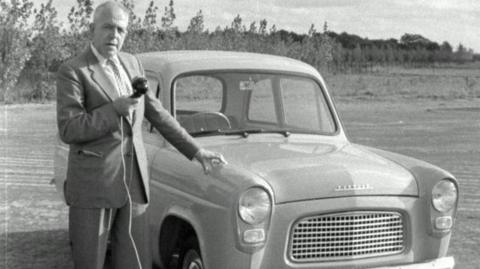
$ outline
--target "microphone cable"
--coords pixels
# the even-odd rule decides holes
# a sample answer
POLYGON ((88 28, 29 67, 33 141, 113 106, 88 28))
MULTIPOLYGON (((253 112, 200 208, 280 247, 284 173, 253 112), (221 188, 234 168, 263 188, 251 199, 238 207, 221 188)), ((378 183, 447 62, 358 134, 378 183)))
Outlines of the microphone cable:
MULTIPOLYGON (((124 152, 124 132, 123 128, 124 126, 123 122, 127 118, 121 117, 120 125, 121 135, 121 158, 123 170, 123 182, 126 189, 129 206, 128 213, 129 217, 128 230, 128 234, 132 244, 139 269, 143 269, 140 259, 139 253, 132 235, 131 228, 132 230, 132 220, 133 216, 132 209, 133 211, 132 204, 132 200, 129 188, 127 181, 127 173, 125 157, 124 152)), ((132 179, 133 159, 133 155, 130 164, 130 182, 132 179)), ((131 148, 132 152, 131 154, 135 154, 133 152, 134 148, 133 143, 133 136, 132 138, 132 144, 131 148)))
MULTIPOLYGON (((127 194, 128 201, 129 205, 128 216, 129 214, 128 234, 132 244, 139 269, 143 269, 141 262, 139 253, 132 235, 132 220, 133 216, 132 199, 127 181, 127 170, 125 158, 124 147, 124 123, 127 119, 127 117, 120 116, 121 148, 121 157, 123 172, 123 181, 127 194)), ((132 81, 133 94, 129 98, 138 98, 143 95, 148 91, 148 82, 146 78, 142 77, 135 77, 132 81)), ((134 153, 133 134, 133 125, 132 128, 132 141, 131 150, 130 175, 130 183, 132 179, 133 164, 134 158, 135 151, 134 153)))

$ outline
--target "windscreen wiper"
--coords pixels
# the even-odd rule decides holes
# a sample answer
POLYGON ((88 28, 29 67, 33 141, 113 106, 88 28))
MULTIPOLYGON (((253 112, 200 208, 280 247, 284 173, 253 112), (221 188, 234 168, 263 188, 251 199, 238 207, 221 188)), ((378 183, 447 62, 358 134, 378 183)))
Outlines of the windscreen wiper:
POLYGON ((269 133, 277 133, 281 134, 285 137, 288 137, 290 134, 290 132, 285 130, 266 130, 262 128, 256 128, 252 129, 248 129, 232 130, 234 131, 228 130, 224 131, 224 134, 227 135, 241 135, 245 138, 249 136, 249 134, 269 133))
POLYGON ((291 132, 284 130, 266 130, 262 128, 255 128, 251 129, 228 130, 219 129, 209 130, 199 131, 190 133, 190 135, 194 136, 195 137, 199 136, 216 135, 240 135, 244 137, 245 138, 249 136, 250 134, 269 133, 276 133, 281 134, 285 137, 286 137, 290 136, 291 132))
POLYGON ((211 130, 205 130, 201 131, 191 132, 190 135, 194 137, 200 136, 215 135, 221 135, 225 134, 225 131, 221 129, 215 129, 211 130))

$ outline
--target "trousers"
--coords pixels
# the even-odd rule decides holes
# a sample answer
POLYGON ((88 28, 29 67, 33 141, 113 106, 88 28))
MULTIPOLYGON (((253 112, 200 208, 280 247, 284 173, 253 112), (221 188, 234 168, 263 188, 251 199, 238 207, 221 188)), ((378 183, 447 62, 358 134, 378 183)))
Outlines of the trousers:
POLYGON ((106 263, 107 246, 110 245, 111 249, 111 258, 107 263, 111 269, 134 269, 138 268, 146 269, 150 269, 152 264, 151 259, 147 214, 146 213, 147 205, 143 187, 140 183, 141 179, 137 165, 134 165, 129 174, 128 189, 131 197, 123 207, 117 208, 87 208, 69 207, 69 234, 71 243, 73 260, 75 269, 103 269, 106 263))

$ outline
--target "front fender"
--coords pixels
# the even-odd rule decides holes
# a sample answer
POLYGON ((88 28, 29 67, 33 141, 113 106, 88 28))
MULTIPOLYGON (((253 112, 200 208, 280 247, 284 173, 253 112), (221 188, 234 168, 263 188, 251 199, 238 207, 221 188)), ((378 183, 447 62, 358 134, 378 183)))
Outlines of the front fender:
POLYGON ((451 216, 453 221, 455 219, 457 211, 458 202, 460 195, 458 182, 454 176, 447 171, 429 163, 403 155, 378 149, 367 147, 363 147, 366 149, 392 161, 402 166, 410 171, 417 182, 419 197, 419 199, 425 201, 422 203, 424 206, 424 212, 429 212, 428 216, 429 226, 428 232, 429 234, 439 238, 450 234, 451 230, 436 230, 434 227, 435 220, 440 217, 447 216, 451 216), (432 190, 435 184, 442 180, 449 180, 453 182, 457 190, 457 197, 456 206, 452 209, 446 212, 439 212, 433 207, 432 200, 432 190))
POLYGON ((444 179, 450 179, 456 184, 458 190, 458 182, 452 174, 445 170, 427 162, 403 155, 375 148, 363 146, 359 146, 365 149, 392 161, 402 166, 409 171, 413 175, 417 182, 417 185, 419 189, 419 196, 429 195, 432 188, 439 180, 444 179))

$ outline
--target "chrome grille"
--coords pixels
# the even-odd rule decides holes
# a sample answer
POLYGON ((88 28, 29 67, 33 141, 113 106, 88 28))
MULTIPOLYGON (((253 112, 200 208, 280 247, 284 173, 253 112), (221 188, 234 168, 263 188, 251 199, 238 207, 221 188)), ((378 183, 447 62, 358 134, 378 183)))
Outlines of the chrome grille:
POLYGON ((401 214, 394 212, 363 212, 361 211, 308 217, 301 219, 295 223, 291 232, 289 250, 290 259, 295 262, 312 262, 362 258, 388 255, 400 253, 404 250, 404 231, 403 222, 401 214))

